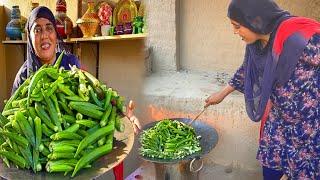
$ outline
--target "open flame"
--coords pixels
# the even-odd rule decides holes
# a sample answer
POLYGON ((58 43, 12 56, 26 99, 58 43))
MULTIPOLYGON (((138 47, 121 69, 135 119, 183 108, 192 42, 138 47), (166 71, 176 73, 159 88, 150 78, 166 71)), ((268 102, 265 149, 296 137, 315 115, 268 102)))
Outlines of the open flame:
POLYGON ((162 107, 158 107, 154 105, 149 105, 148 110, 150 117, 151 115, 151 120, 161 120, 167 118, 179 118, 177 117, 186 118, 191 118, 196 116, 193 114, 183 112, 179 111, 175 111, 167 109, 162 107))

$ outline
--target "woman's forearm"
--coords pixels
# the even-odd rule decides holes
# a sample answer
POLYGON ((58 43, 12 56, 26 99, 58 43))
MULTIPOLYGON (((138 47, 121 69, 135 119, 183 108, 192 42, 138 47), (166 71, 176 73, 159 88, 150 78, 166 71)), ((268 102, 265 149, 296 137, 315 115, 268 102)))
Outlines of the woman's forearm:
POLYGON ((223 98, 224 98, 234 91, 235 89, 235 88, 228 84, 224 87, 224 88, 220 90, 221 96, 223 96, 223 98))

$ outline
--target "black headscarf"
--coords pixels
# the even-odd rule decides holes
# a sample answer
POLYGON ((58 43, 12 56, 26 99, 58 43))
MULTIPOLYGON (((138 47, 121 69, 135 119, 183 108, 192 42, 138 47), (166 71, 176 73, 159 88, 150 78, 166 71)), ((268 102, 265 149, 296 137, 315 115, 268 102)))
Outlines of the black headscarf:
POLYGON ((278 6, 274 1, 270 0, 232 0, 229 6, 228 11, 228 17, 246 27, 252 31, 259 34, 268 34, 275 30, 275 29, 282 20, 289 16, 289 12, 282 10, 278 6))

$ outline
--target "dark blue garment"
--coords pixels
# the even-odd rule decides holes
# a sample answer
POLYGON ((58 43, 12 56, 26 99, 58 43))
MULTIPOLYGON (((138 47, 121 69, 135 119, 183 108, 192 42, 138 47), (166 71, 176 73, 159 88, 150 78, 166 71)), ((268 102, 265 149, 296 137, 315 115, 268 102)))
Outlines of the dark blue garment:
MULTIPOLYGON (((71 69, 70 67, 74 65, 78 68, 80 68, 80 64, 78 59, 77 58, 77 57, 72 54, 65 54, 62 59, 60 66, 61 68, 62 66, 65 70, 69 70, 71 69)), ((56 57, 60 57, 58 56, 62 53, 58 52, 60 53, 57 53, 56 57)))
POLYGON ((263 167, 263 180, 280 180, 283 175, 283 172, 278 170, 271 169, 266 167, 263 167))

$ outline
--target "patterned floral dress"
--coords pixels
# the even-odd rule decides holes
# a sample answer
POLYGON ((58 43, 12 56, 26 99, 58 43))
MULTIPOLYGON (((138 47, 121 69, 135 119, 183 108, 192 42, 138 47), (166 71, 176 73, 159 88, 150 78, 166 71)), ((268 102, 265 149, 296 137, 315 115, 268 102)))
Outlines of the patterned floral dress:
MULTIPOLYGON (((320 34, 315 34, 309 41, 289 81, 285 85, 274 87, 270 98, 273 105, 270 111, 269 116, 264 126, 258 149, 257 158, 263 166, 282 171, 293 179, 313 179, 320 180, 320 34)), ((244 75, 245 65, 242 65, 237 71, 234 76, 229 82, 230 85, 240 92, 244 92, 244 75)))

